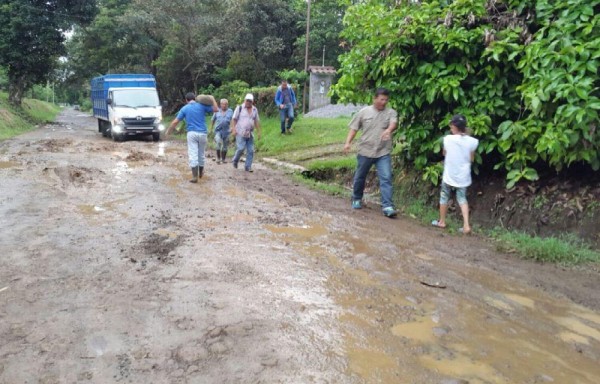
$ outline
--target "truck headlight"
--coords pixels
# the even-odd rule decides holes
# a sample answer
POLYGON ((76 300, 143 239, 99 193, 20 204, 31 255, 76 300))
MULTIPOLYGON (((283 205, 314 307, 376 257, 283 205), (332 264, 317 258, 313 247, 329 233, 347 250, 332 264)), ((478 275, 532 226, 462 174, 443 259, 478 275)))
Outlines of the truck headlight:
POLYGON ((123 132, 123 126, 117 124, 112 127, 112 131, 116 132, 114 133, 119 133, 123 132))
POLYGON ((163 124, 159 124, 158 126, 158 130, 162 132, 163 131, 165 130, 165 126, 163 124))
POLYGON ((118 117, 116 117, 113 124, 118 125, 122 125, 124 124, 122 118, 118 117))
POLYGON ((162 119, 161 117, 157 117, 156 119, 155 117, 154 124, 158 124, 161 123, 162 119))

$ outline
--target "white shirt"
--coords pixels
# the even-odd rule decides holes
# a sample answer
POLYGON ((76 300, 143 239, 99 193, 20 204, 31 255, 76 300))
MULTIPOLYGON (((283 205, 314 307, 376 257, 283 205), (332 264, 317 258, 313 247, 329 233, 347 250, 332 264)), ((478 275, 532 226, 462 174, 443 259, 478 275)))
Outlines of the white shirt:
POLYGON ((471 186, 471 155, 476 149, 478 145, 478 140, 468 135, 452 134, 444 137, 443 142, 443 147, 445 151, 445 155, 443 176, 442 181, 448 185, 459 188, 471 186))

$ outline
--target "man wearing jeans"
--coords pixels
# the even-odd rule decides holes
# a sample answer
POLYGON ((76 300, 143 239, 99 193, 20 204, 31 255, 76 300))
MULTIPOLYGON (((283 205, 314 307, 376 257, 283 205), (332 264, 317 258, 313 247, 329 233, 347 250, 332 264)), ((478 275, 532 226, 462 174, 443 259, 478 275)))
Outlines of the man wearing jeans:
POLYGON ((380 186, 382 211, 386 217, 395 217, 397 213, 393 206, 392 197, 393 193, 391 165, 392 135, 397 126, 397 114, 395 110, 386 107, 389 100, 389 90, 380 87, 376 92, 372 106, 366 107, 357 113, 349 124, 350 129, 344 147, 345 152, 350 151, 351 143, 358 131, 363 130, 358 144, 357 167, 354 178, 352 198, 352 208, 361 209, 366 177, 371 167, 375 165, 380 186))
POLYGON ((275 99, 275 103, 278 107, 280 111, 281 134, 286 134, 286 128, 288 133, 292 133, 292 125, 294 121, 294 108, 297 104, 297 100, 294 92, 292 88, 288 84, 287 80, 282 80, 281 84, 278 88, 276 92, 275 99), (287 128, 286 125, 286 117, 287 119, 287 128))
POLYGON ((253 94, 247 94, 243 105, 236 107, 232 120, 231 127, 231 131, 236 139, 236 151, 232 161, 234 168, 238 168, 238 163, 245 150, 246 152, 245 167, 245 171, 249 172, 253 172, 252 165, 254 150, 254 131, 256 128, 258 140, 261 136, 258 112, 257 108, 253 104, 253 94))
POLYGON ((168 137, 173 129, 177 126, 180 121, 185 120, 186 122, 188 150, 189 165, 192 171, 192 178, 189 182, 197 183, 199 177, 202 177, 204 168, 205 156, 205 151, 207 140, 207 128, 205 119, 206 115, 219 111, 215 99, 211 96, 209 97, 213 106, 196 102, 194 93, 190 92, 185 95, 186 104, 179 112, 168 128, 165 137, 168 137))

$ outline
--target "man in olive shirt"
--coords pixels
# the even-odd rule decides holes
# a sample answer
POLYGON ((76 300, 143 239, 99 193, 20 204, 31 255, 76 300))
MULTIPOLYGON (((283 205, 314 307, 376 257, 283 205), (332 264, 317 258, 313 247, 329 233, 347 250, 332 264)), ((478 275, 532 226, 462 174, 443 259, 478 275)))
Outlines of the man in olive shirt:
POLYGON ((358 144, 357 167, 354 177, 352 200, 352 208, 361 209, 366 177, 371 167, 375 165, 380 186, 382 211, 386 217, 395 217, 397 213, 393 206, 392 197, 393 193, 391 165, 392 135, 397 126, 397 111, 386 107, 389 100, 389 90, 380 87, 376 92, 372 106, 366 107, 357 113, 349 124, 350 129, 344 147, 345 152, 350 151, 351 143, 358 131, 363 130, 358 144))

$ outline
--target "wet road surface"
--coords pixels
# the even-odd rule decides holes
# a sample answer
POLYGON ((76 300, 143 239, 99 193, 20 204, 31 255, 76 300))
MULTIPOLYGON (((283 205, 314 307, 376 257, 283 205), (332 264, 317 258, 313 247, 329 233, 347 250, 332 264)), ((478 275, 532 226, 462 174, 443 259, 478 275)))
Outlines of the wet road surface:
POLYGON ((352 212, 347 201, 309 190, 282 173, 257 163, 253 174, 208 160, 205 175, 197 185, 190 184, 184 143, 132 140, 116 144, 97 133, 95 120, 82 113, 66 109, 56 123, 0 144, 0 383, 440 383, 600 383, 600 274, 597 267, 565 268, 523 261, 495 252, 493 245, 482 238, 451 236, 404 219, 386 220, 375 206, 352 212))

